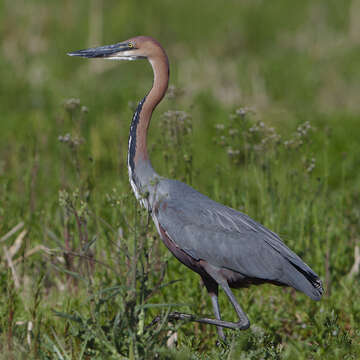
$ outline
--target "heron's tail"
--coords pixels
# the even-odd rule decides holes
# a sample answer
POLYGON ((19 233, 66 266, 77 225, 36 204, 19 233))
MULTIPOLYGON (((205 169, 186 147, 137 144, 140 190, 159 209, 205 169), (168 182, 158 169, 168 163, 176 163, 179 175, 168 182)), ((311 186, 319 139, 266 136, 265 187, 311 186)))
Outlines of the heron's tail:
POLYGON ((265 228, 260 225, 258 225, 267 236, 264 239, 267 243, 283 257, 283 275, 280 281, 304 293, 314 300, 320 300, 324 291, 323 288, 322 283, 318 275, 297 255, 286 246, 276 234, 265 228))
POLYGON ((304 293, 312 299, 317 301, 321 299, 324 290, 323 287, 322 282, 319 277, 309 266, 302 262, 292 262, 289 258, 288 261, 289 270, 287 273, 287 283, 291 286, 300 291, 304 293), (295 267, 297 271, 293 271, 295 267))

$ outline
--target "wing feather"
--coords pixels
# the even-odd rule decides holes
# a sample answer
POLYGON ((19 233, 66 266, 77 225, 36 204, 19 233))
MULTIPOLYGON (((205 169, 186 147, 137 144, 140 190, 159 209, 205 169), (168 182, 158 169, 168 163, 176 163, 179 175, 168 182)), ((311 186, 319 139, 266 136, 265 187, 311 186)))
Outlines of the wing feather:
POLYGON ((289 283, 287 272, 290 262, 306 277, 317 281, 318 277, 309 266, 305 263, 281 241, 278 235, 263 226, 244 214, 229 207, 220 204, 214 201, 190 187, 180 182, 168 180, 168 196, 159 201, 157 216, 158 221, 176 244, 190 255, 196 259, 203 259, 214 265, 230 269, 249 277, 279 281, 289 283), (161 205, 166 203, 166 207, 161 205))

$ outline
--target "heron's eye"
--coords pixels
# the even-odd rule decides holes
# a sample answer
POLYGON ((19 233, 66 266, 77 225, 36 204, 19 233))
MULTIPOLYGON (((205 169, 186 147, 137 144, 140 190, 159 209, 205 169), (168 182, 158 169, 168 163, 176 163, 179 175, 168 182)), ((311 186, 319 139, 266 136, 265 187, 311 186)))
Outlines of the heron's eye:
POLYGON ((129 48, 134 48, 134 44, 130 42, 128 45, 129 48))

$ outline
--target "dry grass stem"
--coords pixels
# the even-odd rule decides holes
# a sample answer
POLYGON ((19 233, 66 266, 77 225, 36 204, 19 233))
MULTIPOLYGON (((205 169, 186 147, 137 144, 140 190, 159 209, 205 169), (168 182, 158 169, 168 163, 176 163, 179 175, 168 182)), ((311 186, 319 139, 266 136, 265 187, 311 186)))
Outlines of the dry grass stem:
POLYGON ((12 275, 14 283, 16 289, 20 288, 20 284, 18 276, 16 272, 15 267, 9 252, 6 246, 3 247, 3 248, 6 260, 7 260, 8 265, 11 270, 12 275))
POLYGON ((12 229, 10 231, 0 238, 0 242, 4 242, 5 241, 9 238, 24 226, 24 222, 22 221, 19 223, 12 229))
POLYGON ((18 236, 15 241, 13 245, 12 245, 8 251, 11 258, 13 258, 19 250, 21 247, 23 243, 23 240, 26 234, 27 234, 27 230, 25 228, 18 236))
POLYGON ((13 261, 13 264, 16 265, 21 262, 22 262, 24 258, 27 258, 36 253, 40 251, 42 251, 46 253, 47 254, 52 254, 53 252, 52 250, 48 248, 43 245, 38 245, 33 248, 27 251, 22 257, 18 258, 13 261))
POLYGON ((348 275, 349 278, 353 278, 355 275, 359 274, 360 268, 360 250, 358 245, 356 245, 354 249, 354 263, 348 275))

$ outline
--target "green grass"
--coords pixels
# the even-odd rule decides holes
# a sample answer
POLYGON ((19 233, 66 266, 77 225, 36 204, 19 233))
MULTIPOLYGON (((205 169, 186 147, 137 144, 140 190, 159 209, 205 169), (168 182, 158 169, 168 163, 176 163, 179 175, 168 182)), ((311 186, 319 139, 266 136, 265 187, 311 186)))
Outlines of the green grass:
MULTIPOLYGON (((352 271, 355 250, 359 245, 360 217, 359 72, 360 48, 358 39, 359 1, 304 1, 298 4, 282 1, 172 2, 106 1, 49 2, 45 1, 11 2, 3 0, 0 4, 0 107, 0 288, 0 359, 337 359, 360 359, 360 308, 359 271, 352 271), (182 311, 200 315, 211 314, 210 300, 198 277, 172 257, 161 242, 149 217, 137 204, 128 183, 126 160, 128 130, 134 106, 148 90, 152 81, 150 66, 144 62, 120 63, 66 57, 68 51, 120 41, 138 34, 151 35, 159 39, 168 51, 174 95, 166 98, 155 113, 149 135, 149 146, 154 167, 162 175, 185 181, 212 198, 242 211, 281 235, 285 243, 302 257, 323 279, 326 292, 323 299, 316 303, 294 290, 267 285, 236 291, 236 296, 253 324, 247 332, 226 331, 229 343, 216 346, 217 336, 213 327, 191 323, 167 322, 168 311, 182 311), (178 338, 173 348, 167 346, 168 338, 175 333, 178 338), (158 314, 162 320, 150 326, 158 314)), ((220 303, 224 319, 235 320, 235 313, 222 292, 220 303)))

